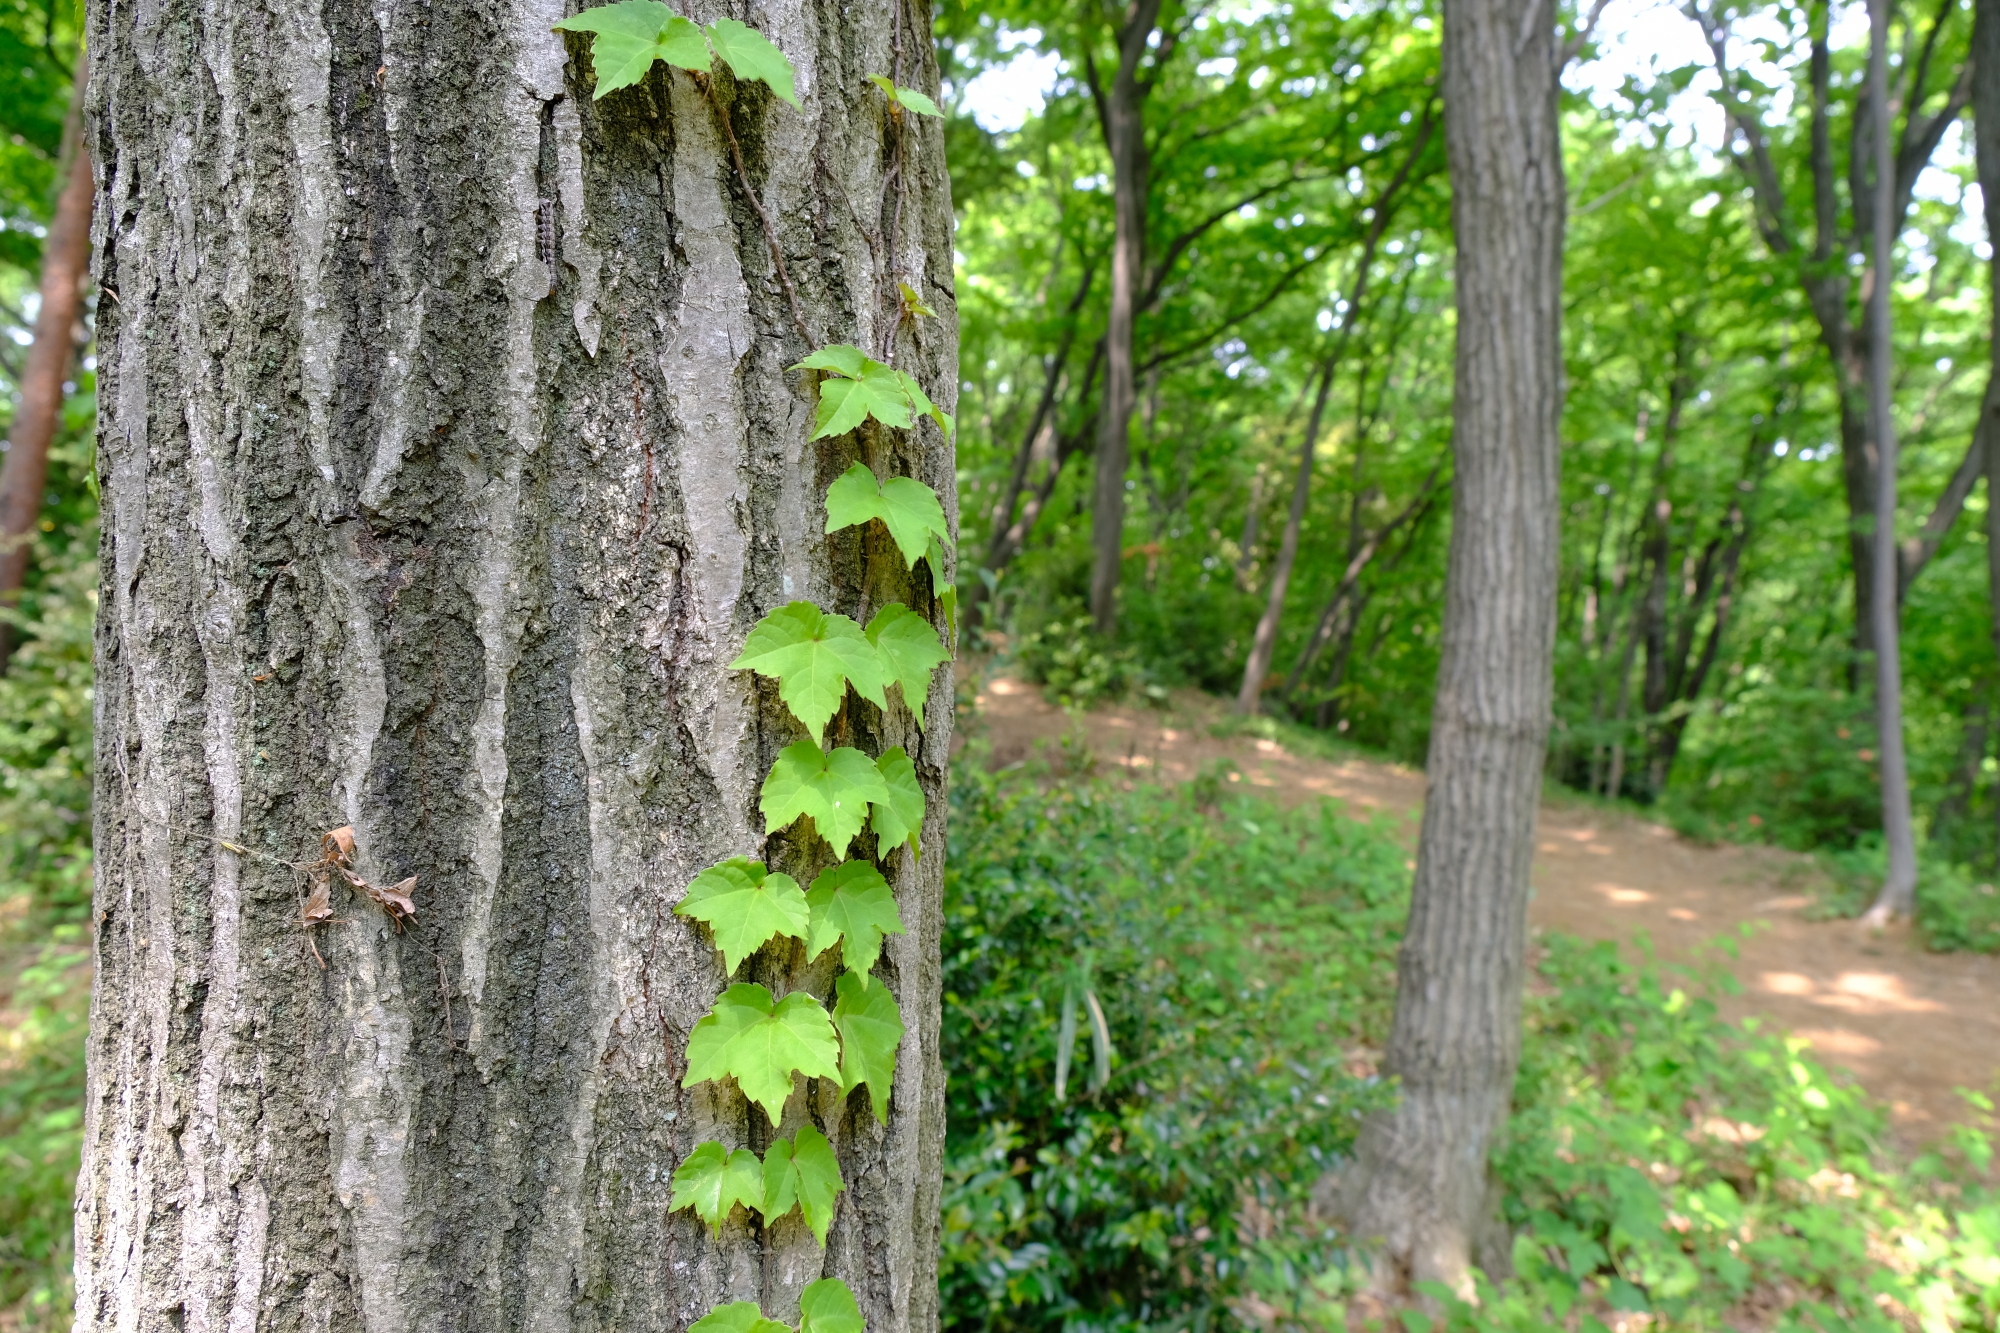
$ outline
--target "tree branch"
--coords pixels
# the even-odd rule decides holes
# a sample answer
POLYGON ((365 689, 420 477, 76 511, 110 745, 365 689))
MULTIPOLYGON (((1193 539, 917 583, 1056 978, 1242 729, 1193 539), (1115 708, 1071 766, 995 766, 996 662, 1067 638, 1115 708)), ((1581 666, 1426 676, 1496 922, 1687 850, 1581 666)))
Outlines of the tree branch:
POLYGON ((1979 416, 1965 454, 1919 533, 1901 542, 1898 549, 1898 594, 1900 602, 1916 578, 1937 553, 1985 468, 1986 445, 1996 417, 2000 415, 2000 384, 1989 378, 1979 416))

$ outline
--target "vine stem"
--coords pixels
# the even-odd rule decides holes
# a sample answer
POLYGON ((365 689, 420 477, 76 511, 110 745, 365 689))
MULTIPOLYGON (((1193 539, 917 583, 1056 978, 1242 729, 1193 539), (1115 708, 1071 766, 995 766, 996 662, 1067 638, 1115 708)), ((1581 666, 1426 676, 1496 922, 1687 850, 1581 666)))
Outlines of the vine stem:
POLYGON ((711 104, 728 140, 739 185, 761 222, 780 282, 787 296, 792 319, 809 351, 818 346, 818 341, 810 330, 801 300, 790 277, 774 224, 750 182, 738 140, 728 113, 715 90, 712 79, 692 70, 689 74, 703 90, 711 104))

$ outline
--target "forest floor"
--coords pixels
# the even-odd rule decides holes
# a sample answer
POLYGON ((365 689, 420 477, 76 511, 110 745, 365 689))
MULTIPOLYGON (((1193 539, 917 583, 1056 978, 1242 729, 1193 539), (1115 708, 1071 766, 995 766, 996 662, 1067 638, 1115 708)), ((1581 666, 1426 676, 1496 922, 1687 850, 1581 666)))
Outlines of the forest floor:
MULTIPOLYGON (((1759 1018, 1806 1040, 1822 1062, 1849 1071, 1890 1110, 1896 1135, 1908 1148, 1925 1144, 1968 1113, 1958 1087, 1993 1092, 2000 1075, 2000 956, 1926 953, 1906 926, 1874 931, 1816 912, 1825 878, 1810 857, 1767 847, 1698 844, 1634 812, 1552 792, 1541 806, 1530 910, 1531 924, 1652 953, 1659 963, 1730 972, 1741 990, 1715 999, 1730 1019, 1759 1018)), ((1355 815, 1385 820, 1414 851, 1425 782, 1419 770, 1330 748, 1325 756, 1230 727, 1224 703, 1193 691, 1176 692, 1165 707, 1103 706, 1084 713, 1065 712, 1019 679, 973 672, 964 683, 975 694, 975 711, 960 724, 967 737, 984 736, 995 767, 1020 762, 1042 748, 1073 771, 1085 746, 1101 773, 1123 773, 1130 781, 1187 781, 1227 760, 1240 776, 1223 778, 1283 804, 1333 797, 1355 815)))

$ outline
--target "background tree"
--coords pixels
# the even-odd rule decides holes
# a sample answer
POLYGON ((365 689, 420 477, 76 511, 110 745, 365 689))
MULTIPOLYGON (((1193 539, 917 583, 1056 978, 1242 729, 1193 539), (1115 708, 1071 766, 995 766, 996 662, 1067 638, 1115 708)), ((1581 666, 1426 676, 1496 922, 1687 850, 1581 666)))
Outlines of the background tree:
POLYGON ((1342 1190, 1341 1208, 1354 1234, 1383 1240, 1377 1283, 1394 1292, 1429 1281, 1471 1293, 1470 1264, 1501 1273, 1511 1264, 1487 1165, 1506 1123, 1519 1056, 1528 877, 1551 701, 1558 556, 1563 221, 1566 199, 1557 112, 1559 59, 1553 30, 1533 0, 1451 0, 1445 5, 1442 86, 1457 255, 1453 511, 1439 672, 1410 917, 1398 959, 1397 1004, 1383 1068, 1398 1079, 1399 1099, 1364 1123, 1342 1190))
MULTIPOLYGON (((1873 174, 1867 200, 1872 208, 1870 289, 1865 300, 1869 351, 1868 398, 1872 431, 1877 447, 1876 499, 1872 537, 1870 636, 1873 643, 1877 734, 1881 752, 1882 820, 1888 858, 1881 892, 1864 919, 1879 924, 1896 914, 1907 915, 1914 903, 1917 871, 1903 732, 1899 586, 1897 576, 1897 448, 1892 377, 1893 337, 1889 286, 1896 221, 1895 168, 1887 110, 1891 105, 1888 51, 1891 10, 1886 0, 1872 0, 1870 7, 1869 93, 1875 113, 1869 118, 1873 174)), ((1979 458, 1976 441, 1968 447, 1968 461, 1979 458)))
MULTIPOLYGON (((909 934, 889 939, 879 971, 907 1024, 883 1125, 864 1091, 806 1078, 776 1128, 823 1127, 848 1182, 825 1250, 796 1216, 754 1233, 739 1211, 715 1235, 670 1204, 670 1174, 703 1138, 762 1150, 772 1130, 729 1083, 684 1084, 688 1035, 726 980, 700 928, 672 912, 695 873, 727 856, 762 854, 805 882, 827 855, 804 824, 766 839, 758 783, 800 731, 769 683, 728 667, 762 612, 800 597, 861 618, 889 599, 938 615, 931 572, 906 570, 879 524, 824 537, 823 492, 857 459, 951 493, 952 447, 930 424, 813 442, 813 386, 791 367, 823 339, 874 349, 952 403, 956 354, 948 181, 937 122, 891 104, 869 76, 934 90, 926 11, 899 4, 766 6, 759 27, 791 60, 802 110, 777 83, 653 65, 636 86, 593 100, 587 38, 551 33, 565 6, 417 11, 221 4, 201 14, 97 8, 89 36, 106 390, 98 440, 107 510, 99 652, 95 995, 78 1223, 78 1327, 683 1328, 719 1302, 747 1298, 789 1321, 808 1281, 844 1277, 874 1333, 933 1327, 942 1082, 936 1036, 948 681, 935 684, 922 734, 907 711, 852 703, 831 721, 828 741, 907 745, 929 805, 922 856, 881 847, 909 934), (941 315, 912 320, 897 281, 941 315)), ((784 940, 744 966, 772 983, 792 971, 784 940)))

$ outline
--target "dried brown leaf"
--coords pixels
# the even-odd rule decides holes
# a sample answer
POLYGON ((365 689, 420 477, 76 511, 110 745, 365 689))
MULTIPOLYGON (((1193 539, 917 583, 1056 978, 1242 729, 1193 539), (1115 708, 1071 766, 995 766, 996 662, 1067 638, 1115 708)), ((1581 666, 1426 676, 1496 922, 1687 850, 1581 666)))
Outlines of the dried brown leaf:
POLYGON ((323 876, 315 877, 312 891, 307 900, 302 911, 302 921, 308 927, 329 922, 333 916, 330 898, 330 881, 323 876))
POLYGON ((352 826, 343 826, 324 834, 322 840, 323 854, 326 860, 333 862, 344 862, 352 856, 355 848, 354 832, 352 826))
POLYGON ((416 908, 411 896, 417 884, 417 877, 413 876, 389 887, 368 886, 369 895, 380 906, 398 916, 415 916, 416 908))

